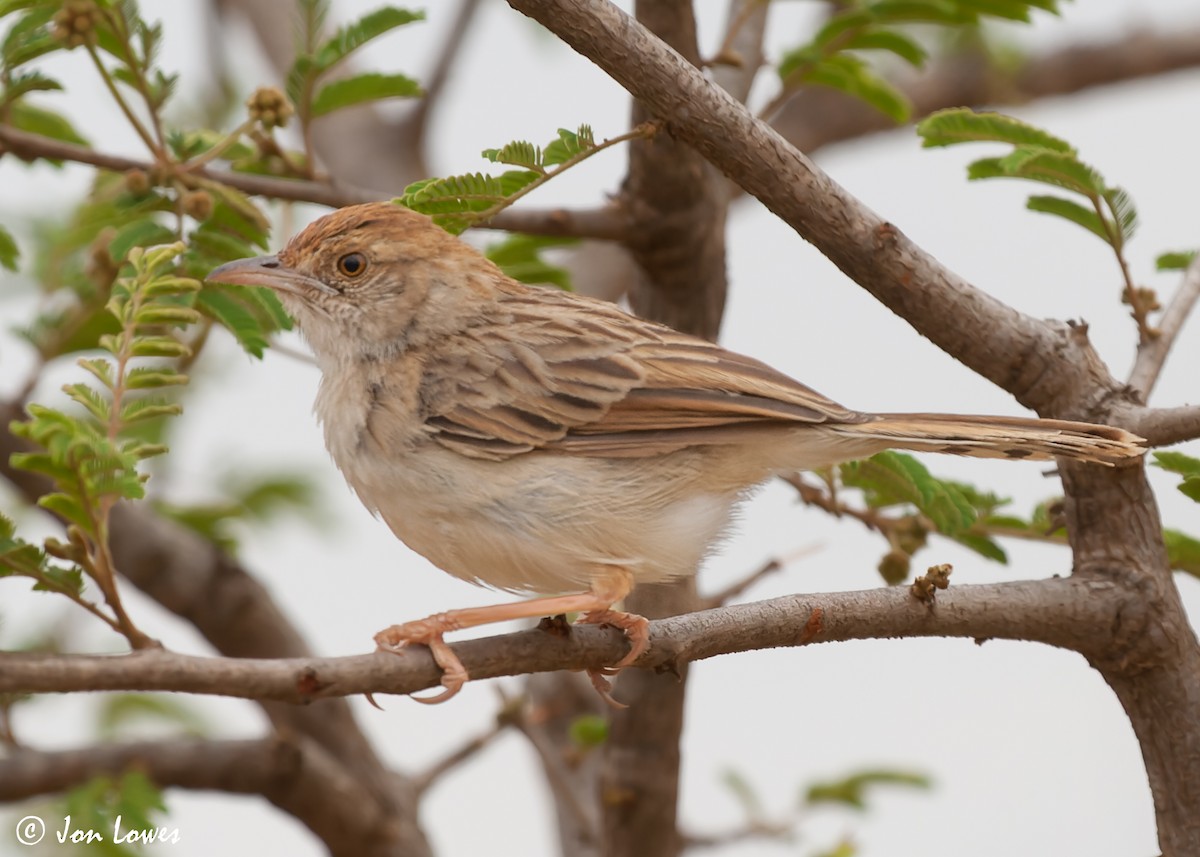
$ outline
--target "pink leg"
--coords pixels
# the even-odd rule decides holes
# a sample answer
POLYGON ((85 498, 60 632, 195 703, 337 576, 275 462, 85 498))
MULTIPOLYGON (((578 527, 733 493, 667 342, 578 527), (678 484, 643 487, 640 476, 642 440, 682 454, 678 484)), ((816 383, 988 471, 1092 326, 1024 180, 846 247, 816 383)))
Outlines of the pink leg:
MULTIPOLYGON (((633 587, 633 576, 627 569, 617 568, 594 582, 589 592, 570 595, 543 597, 515 603, 448 611, 419 620, 392 626, 378 633, 374 638, 380 650, 398 653, 411 642, 429 646, 436 663, 442 668, 444 692, 430 698, 412 697, 423 703, 434 704, 446 701, 458 693, 469 677, 461 662, 444 640, 444 633, 490 623, 574 612, 582 612, 581 623, 610 624, 625 631, 631 642, 631 652, 615 666, 627 666, 645 650, 648 644, 648 623, 643 617, 611 610, 611 605, 625 597, 633 587)), ((593 682, 599 691, 598 675, 593 675, 593 682)), ((612 703, 605 691, 600 692, 612 703)))

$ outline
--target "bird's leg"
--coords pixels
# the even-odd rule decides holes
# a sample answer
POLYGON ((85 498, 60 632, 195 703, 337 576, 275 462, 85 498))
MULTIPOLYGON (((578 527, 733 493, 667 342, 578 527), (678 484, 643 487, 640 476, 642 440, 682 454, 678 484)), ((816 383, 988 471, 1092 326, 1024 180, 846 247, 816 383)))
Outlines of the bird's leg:
MULTIPOLYGON (((374 638, 380 650, 398 653, 410 643, 428 645, 436 663, 443 669, 442 684, 446 691, 431 698, 412 697, 428 704, 444 702, 456 694, 470 677, 460 660, 444 640, 444 633, 491 623, 575 612, 582 613, 579 623, 608 624, 623 630, 630 639, 631 650, 615 667, 620 668, 633 662, 648 647, 648 622, 643 617, 611 610, 612 604, 624 598, 633 588, 633 574, 624 568, 614 568, 597 577, 588 592, 569 595, 543 597, 515 603, 460 609, 432 615, 424 619, 392 626, 378 633, 374 638)), ((597 681, 608 684, 602 677, 612 671, 589 671, 595 686, 611 702, 606 690, 597 681)))

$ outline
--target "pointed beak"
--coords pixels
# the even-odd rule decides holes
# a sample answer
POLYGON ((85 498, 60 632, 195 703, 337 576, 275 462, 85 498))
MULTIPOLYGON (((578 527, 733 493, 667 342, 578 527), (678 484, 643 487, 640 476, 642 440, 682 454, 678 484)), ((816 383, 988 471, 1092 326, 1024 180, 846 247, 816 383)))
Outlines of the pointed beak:
POLYGON ((259 286, 304 297, 309 296, 313 290, 327 294, 336 294, 337 290, 320 280, 292 269, 282 264, 277 256, 271 255, 236 260, 222 265, 212 270, 205 278, 209 281, 244 286, 259 286))

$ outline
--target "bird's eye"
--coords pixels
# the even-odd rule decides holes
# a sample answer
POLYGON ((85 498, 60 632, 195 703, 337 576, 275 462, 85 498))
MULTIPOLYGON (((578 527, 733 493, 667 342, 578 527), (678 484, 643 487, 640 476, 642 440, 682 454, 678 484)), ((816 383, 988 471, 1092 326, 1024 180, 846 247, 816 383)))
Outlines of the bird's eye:
POLYGON ((348 277, 354 278, 362 274, 367 269, 367 259, 360 253, 355 252, 344 255, 337 260, 337 267, 340 273, 348 277))

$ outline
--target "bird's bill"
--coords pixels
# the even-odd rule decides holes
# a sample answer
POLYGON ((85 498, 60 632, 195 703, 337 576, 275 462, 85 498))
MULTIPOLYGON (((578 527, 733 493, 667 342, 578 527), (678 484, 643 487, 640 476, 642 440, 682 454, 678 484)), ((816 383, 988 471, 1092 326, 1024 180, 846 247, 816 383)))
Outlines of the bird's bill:
POLYGON ((226 263, 212 270, 205 278, 209 281, 244 286, 260 286, 301 296, 307 296, 314 290, 328 294, 337 293, 335 289, 320 280, 297 271, 282 264, 277 256, 271 255, 241 259, 226 263))

